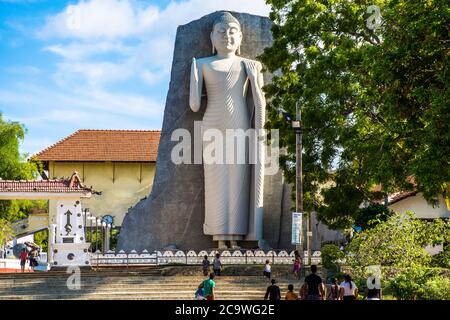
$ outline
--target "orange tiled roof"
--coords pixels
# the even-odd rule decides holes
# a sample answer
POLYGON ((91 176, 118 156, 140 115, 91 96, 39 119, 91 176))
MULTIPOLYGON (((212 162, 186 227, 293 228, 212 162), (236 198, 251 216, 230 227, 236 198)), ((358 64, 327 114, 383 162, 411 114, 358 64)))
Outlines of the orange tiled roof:
POLYGON ((57 193, 91 193, 92 189, 84 186, 80 181, 78 176, 76 172, 67 180, 63 179, 47 180, 0 180, 0 192, 34 192, 57 193))
POLYGON ((161 132, 156 130, 79 130, 35 155, 40 161, 106 161, 129 162, 156 162, 158 148, 161 132))

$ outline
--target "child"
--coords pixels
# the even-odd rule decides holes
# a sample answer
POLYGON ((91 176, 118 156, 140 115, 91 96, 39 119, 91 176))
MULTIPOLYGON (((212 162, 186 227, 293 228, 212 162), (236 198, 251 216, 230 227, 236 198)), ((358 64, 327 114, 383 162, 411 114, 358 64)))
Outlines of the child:
POLYGON ((298 300, 298 296, 297 294, 293 292, 294 288, 295 287, 291 284, 289 284, 288 287, 288 292, 286 293, 285 300, 298 300))
POLYGON ((264 276, 268 278, 270 281, 271 277, 271 268, 269 260, 266 260, 266 262, 263 274, 264 274, 264 276))
POLYGON ((206 276, 209 274, 209 269, 210 263, 208 259, 208 257, 206 254, 202 263, 203 273, 203 275, 206 276))

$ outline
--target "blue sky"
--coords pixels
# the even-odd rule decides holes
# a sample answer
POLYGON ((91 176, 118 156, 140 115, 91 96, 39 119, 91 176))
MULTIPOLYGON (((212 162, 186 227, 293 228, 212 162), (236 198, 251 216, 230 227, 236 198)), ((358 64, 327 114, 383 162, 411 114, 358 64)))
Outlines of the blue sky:
POLYGON ((41 0, 0 0, 0 111, 5 119, 22 123, 29 130, 21 147, 22 152, 32 154, 41 150, 79 129, 161 129, 165 99, 167 93, 176 27, 216 10, 231 10, 268 16, 270 9, 263 0, 90 0, 77 1, 41 0))

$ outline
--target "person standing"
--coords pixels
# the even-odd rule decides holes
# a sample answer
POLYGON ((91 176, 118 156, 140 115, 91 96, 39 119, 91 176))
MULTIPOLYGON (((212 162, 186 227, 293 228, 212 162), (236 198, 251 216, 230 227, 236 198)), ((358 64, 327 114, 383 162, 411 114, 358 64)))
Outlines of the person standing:
POLYGON ((217 253, 215 259, 213 261, 213 270, 215 275, 217 276, 221 276, 221 270, 222 264, 220 260, 220 255, 221 254, 217 253))
POLYGON ((25 271, 25 267, 28 256, 27 250, 24 248, 23 248, 20 254, 19 258, 20 260, 21 272, 23 272, 25 271))
POLYGON ((28 253, 29 265, 29 270, 31 271, 33 269, 34 265, 34 256, 33 249, 28 253))
POLYGON ((298 296, 294 291, 294 286, 291 284, 289 284, 288 287, 288 292, 286 293, 285 300, 298 300, 298 296))
POLYGON ((215 300, 215 294, 214 290, 215 286, 216 286, 214 281, 213 280, 215 276, 214 272, 209 275, 209 279, 203 281, 203 282, 201 286, 203 289, 203 294, 207 301, 208 300, 215 300))
POLYGON ((280 289, 275 283, 276 283, 276 280, 274 279, 271 280, 271 285, 267 287, 266 293, 264 297, 264 300, 267 300, 268 297, 270 301, 274 301, 281 300, 281 296, 280 289))
POLYGON ((209 274, 209 270, 210 262, 207 255, 206 256, 205 254, 204 259, 202 262, 203 275, 206 276, 209 274))
POLYGON ((344 280, 340 285, 340 295, 343 300, 356 300, 358 292, 358 290, 350 275, 346 275, 344 276, 344 280))
POLYGON ((337 285, 337 280, 336 278, 332 278, 331 281, 330 291, 329 291, 327 296, 327 300, 339 300, 339 296, 340 292, 339 291, 340 289, 338 283, 337 285))
POLYGON ((375 277, 373 278, 371 282, 372 284, 371 288, 366 288, 366 290, 365 295, 367 300, 381 300, 382 298, 382 292, 381 288, 377 286, 375 277))
POLYGON ((320 276, 316 275, 317 269, 317 265, 311 265, 311 274, 305 277, 305 282, 300 293, 302 297, 306 300, 323 300, 325 297, 325 292, 323 282, 320 276))
POLYGON ((269 280, 271 279, 271 268, 270 261, 268 260, 266 260, 266 265, 265 263, 264 271, 263 273, 265 277, 269 280))
POLYGON ((301 261, 300 254, 299 256, 297 249, 295 252, 295 257, 293 261, 293 271, 295 278, 299 278, 300 271, 301 265, 301 261))

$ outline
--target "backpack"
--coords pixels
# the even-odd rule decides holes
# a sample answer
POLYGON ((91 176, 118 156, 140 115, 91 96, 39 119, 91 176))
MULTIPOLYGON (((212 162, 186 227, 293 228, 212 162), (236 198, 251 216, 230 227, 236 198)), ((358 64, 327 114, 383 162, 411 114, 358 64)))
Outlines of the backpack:
POLYGON ((195 299, 198 300, 205 300, 204 293, 204 292, 203 288, 198 288, 195 293, 195 299))

